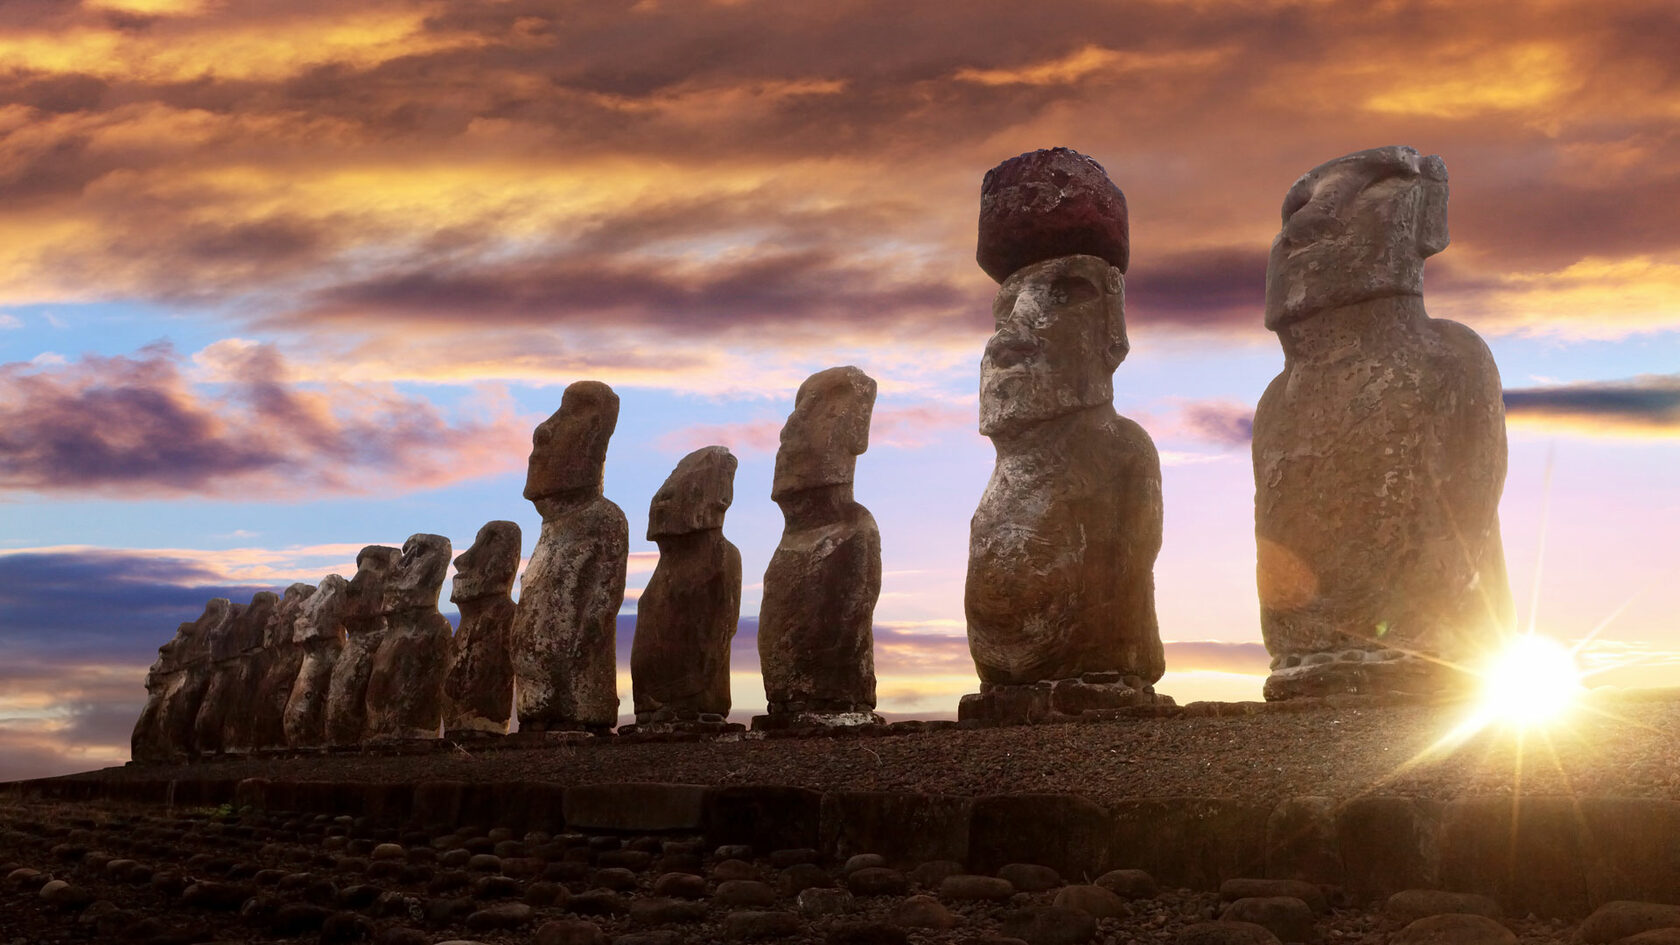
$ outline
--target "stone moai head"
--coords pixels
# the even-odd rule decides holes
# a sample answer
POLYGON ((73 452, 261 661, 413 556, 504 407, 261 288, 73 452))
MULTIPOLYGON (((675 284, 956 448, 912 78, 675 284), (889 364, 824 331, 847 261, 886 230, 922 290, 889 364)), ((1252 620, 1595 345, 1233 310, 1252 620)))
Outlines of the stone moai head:
POLYGON ((987 436, 1002 434, 1085 407, 1112 402, 1112 373, 1130 352, 1124 313, 1124 273, 1129 261, 1129 221, 1124 195, 1097 162, 1069 149, 1059 148, 1022 154, 989 171, 983 181, 977 259, 984 270, 1001 284, 993 304, 994 334, 987 344, 981 361, 980 431, 987 436))
POLYGON ((344 617, 347 623, 354 620, 367 620, 378 616, 382 613, 385 582, 401 553, 398 549, 387 546, 370 545, 363 548, 356 557, 357 571, 349 583, 347 590, 347 600, 344 617))
POLYGON ((209 601, 203 614, 192 625, 182 625, 186 635, 179 637, 174 654, 178 668, 186 668, 210 662, 213 642, 229 632, 243 609, 226 598, 217 598, 209 601))
POLYGON ((647 536, 648 540, 721 528, 733 498, 733 481, 739 462, 724 446, 707 446, 689 453, 678 464, 651 501, 647 536))
POLYGON ((344 633, 343 622, 349 599, 349 581, 337 574, 330 574, 323 578, 315 593, 305 601, 293 623, 293 639, 295 643, 303 644, 316 640, 341 639, 344 633))
POLYGON ((1282 209, 1282 227, 1272 246, 1267 273, 1265 326, 1273 330, 1324 311, 1383 297, 1421 294, 1424 259, 1444 249, 1449 243, 1446 215, 1448 183, 1445 165, 1438 156, 1423 157, 1410 147, 1394 146, 1361 151, 1324 163, 1301 177, 1288 191, 1282 209))
POLYGON ((578 381, 565 390, 560 408, 534 430, 524 497, 531 501, 580 490, 590 490, 600 495, 604 478, 604 466, 609 441, 615 430, 620 400, 608 385, 595 381, 578 381))
POLYGON ((794 408, 783 427, 774 470, 772 501, 810 489, 853 482, 857 456, 867 451, 870 422, 878 384, 856 366, 840 366, 813 374, 798 388, 794 408))
POLYGON ((273 609, 265 625, 264 635, 265 647, 289 646, 293 641, 294 623, 303 606, 317 591, 316 585, 299 582, 289 586, 273 609))
POLYGON ((435 608, 452 556, 451 542, 443 536, 422 533, 411 536, 404 544, 400 557, 392 567, 386 578, 383 589, 383 613, 392 614, 407 610, 435 608))
POLYGON ((233 658, 261 648, 264 644, 268 621, 281 598, 272 591, 262 591, 255 594, 249 604, 240 609, 226 632, 212 642, 212 659, 219 660, 233 658))
POLYGON ((489 597, 502 597, 510 594, 517 575, 523 536, 518 524, 508 521, 491 521, 479 529, 473 545, 454 560, 456 571, 452 584, 451 601, 458 603, 489 597))

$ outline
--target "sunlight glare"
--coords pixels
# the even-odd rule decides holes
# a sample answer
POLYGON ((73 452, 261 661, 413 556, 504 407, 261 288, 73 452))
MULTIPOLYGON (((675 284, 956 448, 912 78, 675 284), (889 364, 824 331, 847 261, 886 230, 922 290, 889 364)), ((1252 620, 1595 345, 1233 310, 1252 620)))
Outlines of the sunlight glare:
POLYGON ((1521 728, 1543 725, 1559 717, 1584 690, 1573 651, 1548 637, 1527 633, 1516 637, 1481 670, 1482 689, 1477 716, 1483 724, 1494 721, 1521 728))

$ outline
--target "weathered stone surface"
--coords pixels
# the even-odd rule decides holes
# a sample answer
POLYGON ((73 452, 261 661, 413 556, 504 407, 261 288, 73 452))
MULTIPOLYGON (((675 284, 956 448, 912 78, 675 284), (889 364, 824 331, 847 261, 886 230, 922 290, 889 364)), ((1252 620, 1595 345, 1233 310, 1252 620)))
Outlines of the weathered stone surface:
POLYGON ((1517 938, 1509 929, 1493 919, 1482 915, 1454 914, 1442 914, 1417 919, 1406 926, 1389 939, 1391 945, 1515 945, 1517 938))
POLYGON ((209 601, 204 612, 196 621, 180 624, 173 638, 159 648, 159 655, 145 678, 148 698, 131 737, 131 754, 135 761, 166 761, 192 752, 197 715, 210 679, 210 641, 224 634, 240 610, 224 597, 209 601))
POLYGON ((581 728, 607 729, 616 723, 618 707, 616 684, 616 615, 623 601, 628 549, 628 524, 619 507, 601 495, 606 451, 617 420, 619 399, 606 384, 581 380, 567 387, 559 410, 535 429, 525 494, 543 517, 542 531, 522 581, 513 634, 517 704, 522 732, 581 728))
POLYGON ((871 513, 852 498, 856 457, 866 450, 877 383, 856 367, 843 366, 818 372, 802 383, 781 436, 771 497, 785 514, 784 533, 766 571, 758 631, 758 645, 770 716, 800 716, 821 724, 825 717, 846 724, 876 722, 872 619, 881 579, 880 534, 871 513))
POLYGON ((993 440, 998 461, 972 521, 965 603, 971 652, 982 682, 1015 686, 1112 670, 1153 684, 1165 669, 1154 605, 1153 565, 1161 544, 1162 506, 1159 457, 1147 432, 1112 407, 1112 373, 1127 354, 1122 271, 1096 255, 1067 255, 1031 263, 1005 278, 993 303, 995 330, 981 361, 980 432, 993 440))
POLYGON ((438 610, 438 596, 451 559, 451 544, 447 538, 429 533, 410 536, 383 586, 383 631, 374 658, 367 688, 365 741, 438 737, 442 719, 444 678, 448 671, 451 652, 451 626, 438 610))
POLYGON ((729 673, 730 647, 739 619, 742 576, 740 551, 722 535, 722 524, 733 497, 733 478, 739 462, 724 446, 708 446, 686 455, 654 496, 649 511, 648 538, 659 544, 660 558, 638 603, 631 661, 634 704, 638 725, 694 721, 703 713, 726 716, 731 708, 729 673))
POLYGON ((1315 939, 1315 911, 1300 898, 1290 896, 1240 897, 1226 905, 1220 916, 1222 920, 1253 923, 1266 928, 1284 942, 1309 942, 1315 939))
POLYGON ((250 698, 247 734, 239 748, 266 749, 283 747, 287 744, 284 729, 285 709, 301 669, 305 654, 304 648, 295 638, 295 623, 305 604, 317 591, 317 586, 304 583, 294 583, 286 589, 264 625, 262 649, 257 654, 256 665, 261 672, 252 672, 256 683, 250 698))
POLYGON ((1264 927, 1247 922, 1221 920, 1196 923, 1185 927, 1180 931, 1175 940, 1176 945, 1279 945, 1279 939, 1264 927))
POLYGON ((1000 164, 988 172, 982 181, 977 262, 988 275, 1000 282, 1024 266, 1047 259, 1075 255, 1097 255, 1124 273, 1129 263, 1129 223, 1126 199, 1098 162, 1073 150, 1060 147, 1025 153, 1000 164))
POLYGON ((458 736, 476 732, 506 734, 511 716, 513 695, 512 632, 516 609, 511 591, 518 572, 522 538, 518 524, 508 521, 490 521, 479 530, 471 547, 456 558, 451 598, 461 612, 460 624, 452 639, 452 659, 444 686, 446 702, 444 729, 447 735, 458 736))
POLYGON ((1654 929, 1680 927, 1680 905, 1624 900, 1615 900, 1603 904, 1593 911, 1582 923, 1578 932, 1578 940, 1586 945, 1599 945, 1620 940, 1654 929))
MULTIPOLYGON (((1390 918, 1407 923, 1426 916, 1446 914, 1474 914, 1500 919, 1502 911, 1498 903, 1489 897, 1477 894, 1433 889, 1413 889, 1396 892, 1386 900, 1382 911, 1390 918)), ((1679 916, 1680 908, 1668 907, 1679 916)))
POLYGON ((1500 375, 1484 342, 1463 324, 1429 317, 1422 302, 1423 261, 1446 246, 1447 177, 1443 162, 1402 146, 1366 150, 1328 162, 1303 176, 1289 191, 1268 268, 1266 323, 1282 342, 1286 367, 1263 394, 1252 425, 1262 634, 1275 663, 1268 700, 1341 691, 1429 691, 1459 684, 1449 675, 1419 671, 1416 659, 1314 660, 1313 656, 1347 650, 1395 650, 1459 659, 1470 656, 1512 623, 1512 606, 1496 513, 1506 471, 1506 444, 1500 375))
POLYGON ((210 676, 194 725, 194 748, 201 753, 212 753, 249 747, 250 712, 255 680, 251 679, 263 642, 263 631, 280 597, 269 590, 255 593, 250 603, 238 609, 238 615, 209 641, 211 659, 210 676))
POLYGON ((353 746, 361 743, 366 723, 366 695, 374 659, 383 631, 383 589, 387 576, 401 554, 400 550, 387 546, 366 546, 357 556, 357 572, 349 582, 343 619, 346 632, 345 643, 335 663, 330 681, 326 716, 326 742, 334 746, 353 746))
POLYGON ((316 591, 303 605, 293 624, 294 642, 303 649, 303 658, 286 705, 282 723, 287 746, 313 748, 326 744, 327 707, 334 668, 345 643, 345 615, 349 602, 349 581, 337 574, 328 574, 319 584, 316 591))

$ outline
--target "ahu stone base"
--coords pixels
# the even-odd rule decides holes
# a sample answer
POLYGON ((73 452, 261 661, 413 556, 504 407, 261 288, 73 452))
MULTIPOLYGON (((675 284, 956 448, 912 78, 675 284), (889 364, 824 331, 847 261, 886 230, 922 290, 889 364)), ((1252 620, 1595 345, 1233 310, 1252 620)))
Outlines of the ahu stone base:
POLYGON ((755 732, 821 729, 855 728, 886 725, 885 719, 867 705, 814 705, 807 703, 770 703, 767 708, 767 714, 753 717, 750 728, 755 732))
POLYGON ((725 734, 745 731, 745 726, 738 723, 730 723, 723 714, 672 710, 668 708, 650 712, 637 712, 635 724, 622 726, 617 730, 620 735, 688 734, 725 734))
POLYGON ((1274 659, 1271 674, 1264 683, 1264 698, 1271 702, 1301 698, 1351 694, 1412 696, 1422 700, 1432 700, 1465 689, 1463 674, 1440 659, 1406 653, 1395 649, 1373 650, 1350 649, 1339 652, 1281 656, 1274 659))
POLYGON ((1074 721, 1114 711, 1154 706, 1171 707, 1176 705, 1170 696, 1158 694, 1139 677, 1110 673, 1088 673, 1076 678, 1042 681, 1029 685, 1005 685, 982 683, 981 692, 964 695, 959 704, 959 721, 977 720, 1002 725, 1038 724, 1074 721))

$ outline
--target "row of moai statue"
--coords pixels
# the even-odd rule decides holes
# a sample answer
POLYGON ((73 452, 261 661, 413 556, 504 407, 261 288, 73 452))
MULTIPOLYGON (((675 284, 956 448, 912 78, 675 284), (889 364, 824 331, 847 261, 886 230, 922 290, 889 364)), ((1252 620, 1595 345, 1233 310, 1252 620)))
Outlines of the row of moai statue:
MULTIPOLYGON (((1281 338, 1286 366, 1263 395, 1252 426, 1262 636, 1273 659, 1268 700, 1344 692, 1431 693, 1454 685, 1449 669, 1507 629, 1513 613, 1496 515, 1507 463, 1500 378, 1485 343, 1463 324, 1428 317, 1421 300, 1423 260, 1446 246, 1446 171, 1440 159, 1395 146, 1353 153, 1310 170, 1288 192, 1268 268, 1265 324, 1281 338)), ((567 387, 559 410, 535 430, 525 493, 544 520, 516 605, 510 597, 521 545, 517 525, 492 521, 459 559, 452 596, 463 616, 455 635, 435 606, 451 548, 441 536, 415 535, 401 551, 372 545, 360 554, 357 575, 260 595, 244 608, 219 599, 163 649, 147 683, 151 698, 135 733, 136 757, 285 746, 354 745, 381 740, 506 732, 515 696, 522 731, 607 731, 617 722, 616 618, 624 596, 629 529, 621 509, 603 495, 604 462, 620 404, 607 384, 585 380, 567 387)), ((1095 160, 1063 148, 1027 153, 990 170, 982 185, 977 262, 1000 284, 980 368, 979 429, 995 446, 997 461, 971 525, 964 613, 981 691, 962 697, 959 717, 1036 722, 1171 700, 1152 689, 1166 669, 1154 602, 1153 566, 1162 543, 1162 474, 1152 438, 1113 408, 1112 374, 1129 353, 1123 297, 1130 247, 1126 198, 1095 160)), ((766 570, 757 639, 768 707, 755 728, 876 724, 872 620, 881 577, 879 529, 853 495, 855 461, 867 448, 876 382, 850 365, 818 372, 801 385, 780 440, 771 497, 783 510, 786 528, 766 570)), ((721 729, 731 705, 728 662, 741 600, 741 555, 721 532, 738 462, 723 446, 686 455, 651 501, 648 534, 661 556, 639 603, 630 670, 638 728, 721 729)))

